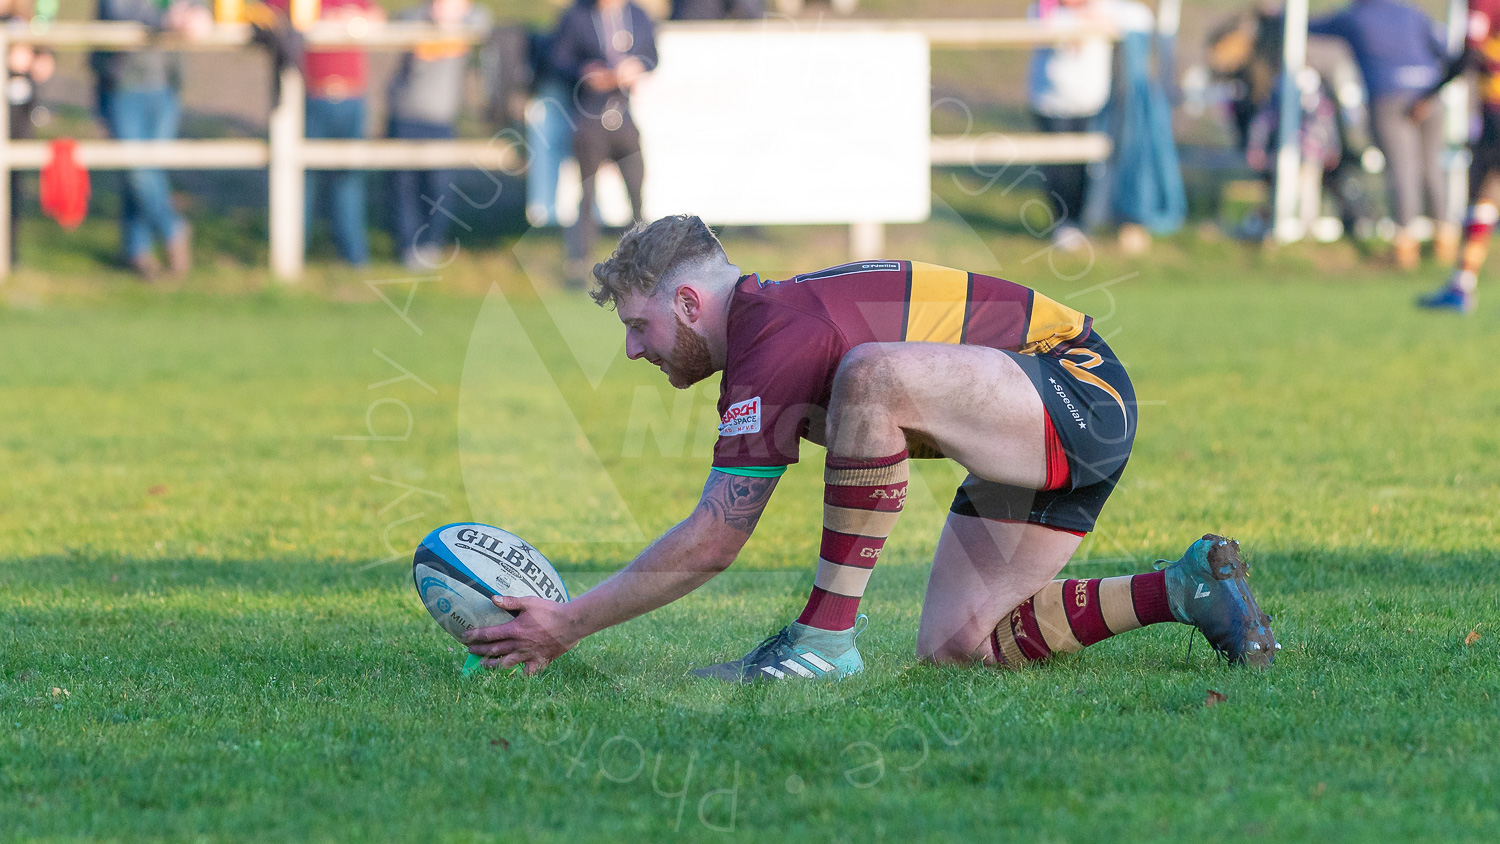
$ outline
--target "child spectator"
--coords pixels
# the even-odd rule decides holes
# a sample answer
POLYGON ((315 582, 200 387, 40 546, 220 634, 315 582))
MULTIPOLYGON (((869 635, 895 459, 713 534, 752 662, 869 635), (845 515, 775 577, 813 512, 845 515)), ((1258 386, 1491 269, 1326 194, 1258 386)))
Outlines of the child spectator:
MULTIPOLYGON (((455 124, 461 108, 466 73, 469 67, 470 46, 463 40, 442 40, 418 44, 413 51, 403 56, 389 89, 388 136, 401 139, 451 139, 456 137, 455 124)), ((448 170, 394 171, 391 177, 393 235, 400 258, 410 270, 431 269, 441 264, 438 251, 446 236, 449 217, 439 209, 423 215, 424 200, 441 205, 451 180, 448 170)), ((430 23, 449 28, 478 28, 489 24, 489 13, 473 5, 472 0, 433 0, 397 15, 397 21, 430 23)))
MULTIPOLYGON (((1300 109, 1298 132, 1300 167, 1298 175, 1299 218, 1305 228, 1310 228, 1318 217, 1325 183, 1340 165, 1343 155, 1337 108, 1320 75, 1312 68, 1303 68, 1296 78, 1300 109)), ((1251 168, 1266 175, 1268 182, 1274 182, 1280 127, 1280 78, 1270 98, 1252 120, 1247 131, 1246 161, 1251 168)))

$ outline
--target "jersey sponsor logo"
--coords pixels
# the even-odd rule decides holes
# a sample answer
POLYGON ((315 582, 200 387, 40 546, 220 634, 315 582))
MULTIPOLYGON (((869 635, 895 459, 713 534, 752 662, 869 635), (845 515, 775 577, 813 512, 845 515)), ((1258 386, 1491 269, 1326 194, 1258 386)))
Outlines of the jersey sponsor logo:
POLYGON ((723 437, 757 433, 761 430, 761 398, 758 396, 729 406, 721 418, 719 433, 723 437))

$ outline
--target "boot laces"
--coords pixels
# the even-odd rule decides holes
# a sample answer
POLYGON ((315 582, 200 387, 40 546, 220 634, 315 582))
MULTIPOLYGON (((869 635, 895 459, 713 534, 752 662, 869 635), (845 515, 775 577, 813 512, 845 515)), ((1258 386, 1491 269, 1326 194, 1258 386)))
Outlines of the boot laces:
POLYGON ((784 627, 779 631, 763 640, 745 659, 745 663, 755 663, 791 644, 791 636, 790 627, 784 627))

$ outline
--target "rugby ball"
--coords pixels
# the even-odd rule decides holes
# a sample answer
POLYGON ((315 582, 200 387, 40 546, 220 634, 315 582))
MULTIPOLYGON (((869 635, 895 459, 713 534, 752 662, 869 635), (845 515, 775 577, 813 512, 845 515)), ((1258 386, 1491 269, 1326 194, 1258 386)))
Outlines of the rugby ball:
POLYGON ((565 585, 553 566, 538 550, 510 532, 478 523, 455 523, 433 530, 419 545, 414 555, 413 574, 415 586, 425 608, 445 631, 457 638, 468 630, 502 624, 514 619, 514 615, 493 605, 494 596, 538 597, 564 604, 569 598, 565 585))

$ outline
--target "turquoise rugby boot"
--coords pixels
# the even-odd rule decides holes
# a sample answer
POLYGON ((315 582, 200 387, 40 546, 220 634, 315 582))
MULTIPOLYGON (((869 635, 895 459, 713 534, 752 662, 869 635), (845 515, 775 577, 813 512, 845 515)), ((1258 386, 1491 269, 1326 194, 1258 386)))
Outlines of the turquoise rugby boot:
POLYGON ((1260 610, 1246 582, 1248 569, 1239 554, 1239 542, 1209 533, 1192 544, 1182 558, 1165 568, 1169 608, 1177 620, 1193 625, 1203 634, 1215 651, 1233 663, 1268 667, 1280 648, 1270 627, 1271 618, 1260 610))
POLYGON ((854 627, 843 631, 827 631, 794 622, 764 641, 742 659, 690 670, 690 675, 730 682, 749 683, 774 680, 807 679, 837 680, 860 673, 864 668, 863 660, 855 645, 856 638, 868 625, 868 617, 862 614, 858 618, 854 627))

